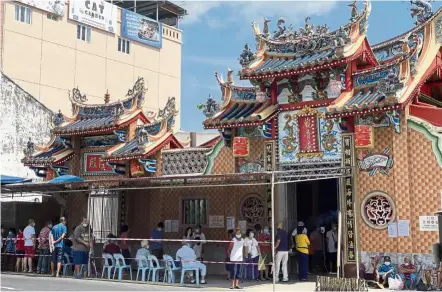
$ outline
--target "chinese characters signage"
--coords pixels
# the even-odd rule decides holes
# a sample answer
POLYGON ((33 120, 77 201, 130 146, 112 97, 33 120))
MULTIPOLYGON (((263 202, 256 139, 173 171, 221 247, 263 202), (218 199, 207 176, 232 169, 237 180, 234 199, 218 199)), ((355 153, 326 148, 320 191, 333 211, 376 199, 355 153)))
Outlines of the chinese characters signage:
POLYGON ((76 0, 74 1, 70 1, 69 6, 69 19, 107 31, 112 33, 116 33, 118 7, 114 5, 105 1, 89 0, 76 0))
POLYGON ((97 153, 84 153, 83 164, 83 173, 87 175, 92 175, 109 174, 113 174, 114 172, 111 166, 110 166, 105 162, 102 161, 102 156, 103 158, 104 153, 99 152, 97 153))
POLYGON ((224 228, 224 216, 212 215, 213 216, 209 216, 209 228, 224 228))
POLYGON ((374 146, 374 135, 373 126, 367 125, 355 125, 355 147, 358 148, 373 148, 374 146))
POLYGON ((249 139, 244 137, 234 137, 233 142, 233 156, 236 157, 247 157, 249 154, 249 139))
POLYGON ((344 204, 343 208, 345 221, 345 225, 343 229, 341 229, 345 231, 346 243, 345 249, 346 253, 345 252, 347 262, 355 262, 356 258, 356 243, 355 232, 356 228, 355 223, 355 217, 353 188, 354 182, 352 170, 353 164, 353 157, 354 153, 353 148, 353 136, 348 134, 342 134, 342 146, 343 150, 342 159, 342 165, 345 170, 345 176, 343 179, 343 191, 341 194, 343 198, 344 204))
POLYGON ((266 141, 264 147, 264 170, 267 171, 274 171, 275 169, 275 145, 274 141, 266 141))
POLYGON ((131 160, 130 163, 130 172, 132 177, 135 177, 144 175, 144 170, 141 164, 136 160, 131 160))
POLYGON ((154 20, 143 16, 134 12, 124 9, 122 11, 122 23, 121 32, 122 36, 157 48, 162 48, 162 24, 154 20))
POLYGON ((438 231, 438 216, 419 216, 419 221, 420 231, 438 231))

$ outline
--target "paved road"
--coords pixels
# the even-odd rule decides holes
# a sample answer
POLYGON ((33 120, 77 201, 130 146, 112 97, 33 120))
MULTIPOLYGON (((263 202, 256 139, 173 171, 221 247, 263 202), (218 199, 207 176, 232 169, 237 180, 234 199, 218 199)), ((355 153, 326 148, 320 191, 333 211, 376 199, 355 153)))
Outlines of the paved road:
MULTIPOLYGON (((195 291, 196 289, 176 286, 168 286, 131 283, 126 282, 122 283, 110 281, 82 280, 79 280, 71 278, 58 278, 46 277, 26 276, 5 274, 1 274, 1 291, 83 291, 172 291, 195 291)), ((210 290, 202 289, 197 289, 199 291, 210 290)))

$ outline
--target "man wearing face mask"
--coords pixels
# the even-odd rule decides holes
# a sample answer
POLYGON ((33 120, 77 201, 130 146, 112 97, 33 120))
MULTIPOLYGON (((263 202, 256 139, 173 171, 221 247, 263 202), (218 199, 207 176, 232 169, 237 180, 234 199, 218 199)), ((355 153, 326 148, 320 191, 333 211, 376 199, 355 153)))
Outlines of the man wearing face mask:
POLYGON ((38 238, 38 249, 39 255, 37 267, 37 274, 40 273, 44 274, 47 272, 48 268, 49 246, 49 235, 51 231, 52 226, 52 222, 51 221, 47 221, 45 225, 40 232, 38 238))
POLYGON ((395 278, 395 269, 393 265, 391 264, 391 260, 389 256, 385 256, 384 259, 384 263, 377 268, 376 273, 376 278, 378 283, 382 285, 384 285, 388 284, 388 278, 395 278))
POLYGON ((199 242, 194 242, 193 246, 193 250, 194 250, 198 261, 203 261, 203 257, 204 253, 203 244, 207 243, 206 242, 206 238, 204 234, 201 230, 201 225, 196 225, 195 227, 195 231, 193 235, 193 240, 199 240, 199 242))
MULTIPOLYGON (((81 266, 83 265, 87 266, 89 261, 90 241, 90 233, 88 221, 87 217, 83 217, 81 223, 75 228, 74 233, 72 238, 73 248, 73 257, 75 268, 77 278, 81 278, 83 275, 80 274, 81 266)), ((82 270, 85 271, 85 269, 82 270)))

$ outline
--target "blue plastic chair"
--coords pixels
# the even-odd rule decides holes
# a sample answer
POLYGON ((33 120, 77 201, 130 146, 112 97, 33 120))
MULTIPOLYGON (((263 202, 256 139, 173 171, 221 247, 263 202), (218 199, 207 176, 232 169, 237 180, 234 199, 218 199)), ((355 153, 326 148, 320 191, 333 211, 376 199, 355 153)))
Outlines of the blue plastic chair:
POLYGON ((114 269, 115 269, 115 260, 113 256, 111 254, 103 253, 102 256, 104 260, 103 268, 102 273, 102 278, 104 277, 104 273, 107 268, 108 271, 108 277, 109 281, 111 278, 111 270, 114 269), (109 264, 109 259, 111 262, 111 264, 109 264))
POLYGON ((175 262, 171 256, 167 255, 163 255, 163 258, 165 262, 165 276, 163 280, 163 282, 166 282, 166 276, 168 281, 168 283, 175 283, 175 272, 179 271, 182 269, 179 267, 177 267, 175 262))
POLYGON ((139 272, 141 271, 142 273, 141 277, 141 281, 146 281, 146 270, 149 270, 149 263, 147 257, 143 255, 138 255, 137 257, 136 255, 136 260, 138 268, 136 277, 136 281, 138 281, 139 272))
POLYGON ((73 265, 70 261, 69 255, 66 253, 64 253, 64 260, 65 258, 63 265, 63 276, 66 276, 67 272, 67 268, 70 267, 71 267, 71 270, 73 265))
POLYGON ((181 279, 180 284, 183 285, 184 283, 184 276, 186 272, 191 271, 195 271, 195 275, 196 283, 199 287, 200 283, 200 269, 195 267, 187 267, 184 265, 182 265, 181 274, 181 279))
POLYGON ((164 266, 160 266, 159 262, 156 256, 152 255, 151 255, 149 256, 148 257, 149 267, 150 267, 147 280, 149 281, 150 276, 152 275, 151 279, 153 283, 154 282, 157 282, 157 279, 159 275, 159 272, 157 275, 157 272, 161 270, 165 270, 165 268, 164 266))
POLYGON ((118 269, 118 280, 122 280, 122 274, 125 269, 129 270, 130 274, 130 278, 132 281, 132 271, 131 266, 126 264, 125 260, 122 254, 116 253, 118 254, 114 254, 113 256, 115 260, 115 266, 113 278, 115 278, 115 274, 118 269))

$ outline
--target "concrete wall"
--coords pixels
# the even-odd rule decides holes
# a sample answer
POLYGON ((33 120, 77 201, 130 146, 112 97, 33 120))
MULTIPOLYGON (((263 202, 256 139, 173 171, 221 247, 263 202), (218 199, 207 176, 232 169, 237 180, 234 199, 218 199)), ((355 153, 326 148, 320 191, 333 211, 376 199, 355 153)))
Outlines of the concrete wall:
POLYGON ((53 113, 46 107, 18 85, 1 72, 0 111, 1 146, 0 165, 0 173, 6 175, 31 178, 36 178, 35 173, 30 169, 22 164, 21 160, 24 156, 23 151, 29 138, 36 144, 42 145, 47 143, 50 138, 49 128, 48 125, 53 113))
MULTIPOLYGON (((0 40, 2 54, 1 58, 2 70, 15 81, 40 101, 54 111, 62 110, 65 114, 70 114, 71 106, 68 100, 68 91, 77 86, 83 94, 87 95, 88 103, 103 103, 104 95, 108 89, 112 100, 123 99, 127 92, 133 85, 138 77, 144 77, 148 87, 144 106, 146 110, 155 111, 164 107, 170 95, 176 98, 177 108, 180 108, 181 50, 182 32, 175 28, 163 25, 163 48, 157 49, 134 41, 130 41, 130 55, 118 51, 118 38, 121 27, 121 13, 118 12, 116 34, 93 28, 90 43, 77 39, 77 23, 68 19, 69 4, 65 8, 65 16, 55 20, 47 18, 47 12, 32 7, 32 24, 15 21, 14 16, 16 2, 4 2, 0 4, 4 9, 4 23, 0 40)), ((180 119, 178 115, 175 125, 176 129, 180 129, 180 119)))

